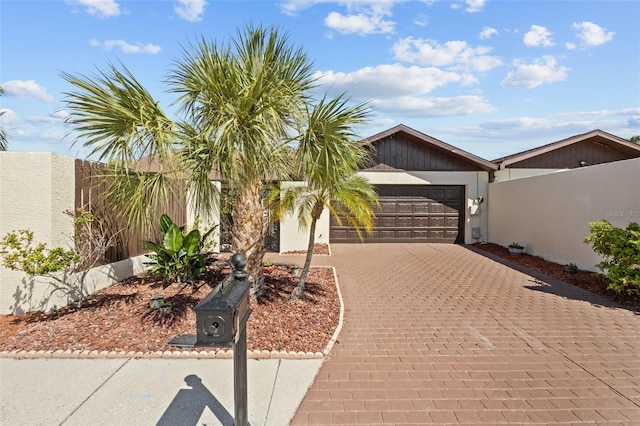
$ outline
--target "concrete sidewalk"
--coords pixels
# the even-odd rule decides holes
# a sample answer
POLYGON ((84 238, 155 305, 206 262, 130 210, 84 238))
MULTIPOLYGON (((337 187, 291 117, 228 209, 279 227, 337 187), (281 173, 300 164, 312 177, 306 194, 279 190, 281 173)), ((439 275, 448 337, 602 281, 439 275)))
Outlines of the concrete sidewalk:
MULTIPOLYGON (((109 359, 73 359, 51 358, 27 359, 0 358, 0 425, 107 425, 111 426, 178 425, 234 425, 233 359, 135 359, 131 358, 109 359)), ((290 421, 322 364, 323 359, 296 360, 292 359, 248 359, 248 417, 251 425, 286 425, 290 421)))

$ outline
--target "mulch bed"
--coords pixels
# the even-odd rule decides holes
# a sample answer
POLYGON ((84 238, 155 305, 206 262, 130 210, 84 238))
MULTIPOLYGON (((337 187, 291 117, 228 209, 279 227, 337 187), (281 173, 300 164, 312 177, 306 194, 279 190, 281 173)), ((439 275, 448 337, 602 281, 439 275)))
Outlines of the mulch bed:
MULTIPOLYGON (((0 314, 0 351, 27 350, 70 350, 155 352, 169 349, 165 344, 176 335, 195 333, 195 314, 192 309, 203 298, 230 272, 226 269, 212 268, 205 279, 195 286, 174 283, 164 289, 160 283, 141 275, 110 286, 91 296, 84 306, 79 308, 67 307, 52 313, 33 312, 17 316, 0 314), (159 295, 172 304, 170 310, 154 310, 150 308, 150 298, 159 295)), ((247 322, 247 349, 252 350, 299 352, 323 352, 339 323, 340 303, 332 268, 310 268, 303 300, 290 300, 289 295, 299 280, 285 267, 278 267, 265 275, 265 293, 260 299, 251 303, 252 313, 247 322)))

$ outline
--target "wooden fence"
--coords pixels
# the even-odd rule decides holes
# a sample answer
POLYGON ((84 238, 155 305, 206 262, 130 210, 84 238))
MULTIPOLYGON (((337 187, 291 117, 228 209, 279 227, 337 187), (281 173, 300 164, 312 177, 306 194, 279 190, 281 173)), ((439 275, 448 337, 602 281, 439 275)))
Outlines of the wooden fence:
MULTIPOLYGON (((108 184, 104 177, 107 168, 105 164, 75 159, 75 210, 83 209, 92 213, 102 222, 110 234, 117 234, 116 244, 108 250, 105 257, 107 263, 126 259, 146 252, 142 246, 142 241, 149 238, 136 229, 132 228, 124 217, 108 203, 104 196, 107 189, 108 184)), ((167 213, 176 224, 186 224, 186 189, 183 181, 179 185, 179 196, 168 211, 158 213, 158 220, 161 213, 167 213)))

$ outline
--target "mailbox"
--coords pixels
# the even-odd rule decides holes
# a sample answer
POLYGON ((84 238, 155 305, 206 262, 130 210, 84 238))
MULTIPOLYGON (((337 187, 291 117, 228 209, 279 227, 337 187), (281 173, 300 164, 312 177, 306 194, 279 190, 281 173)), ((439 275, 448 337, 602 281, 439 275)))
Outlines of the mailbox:
POLYGON ((232 279, 224 281, 215 289, 193 308, 196 315, 196 339, 195 346, 234 346, 241 330, 245 327, 246 322, 251 312, 249 298, 250 283, 244 280, 247 274, 244 270, 246 263, 246 257, 241 254, 236 254, 229 260, 233 267, 232 279))

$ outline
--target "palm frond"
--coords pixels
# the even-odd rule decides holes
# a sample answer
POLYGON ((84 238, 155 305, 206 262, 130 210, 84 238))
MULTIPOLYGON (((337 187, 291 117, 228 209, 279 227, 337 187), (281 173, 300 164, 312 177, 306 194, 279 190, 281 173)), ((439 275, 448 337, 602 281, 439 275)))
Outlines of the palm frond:
POLYGON ((71 112, 68 121, 77 133, 76 141, 83 141, 83 146, 90 149, 90 156, 98 154, 98 161, 125 163, 134 161, 140 157, 157 154, 163 157, 175 146, 175 138, 173 125, 150 94, 122 64, 122 70, 109 62, 106 72, 99 70, 95 76, 74 75, 64 72, 61 77, 74 86, 74 91, 65 92, 67 109, 71 112))

